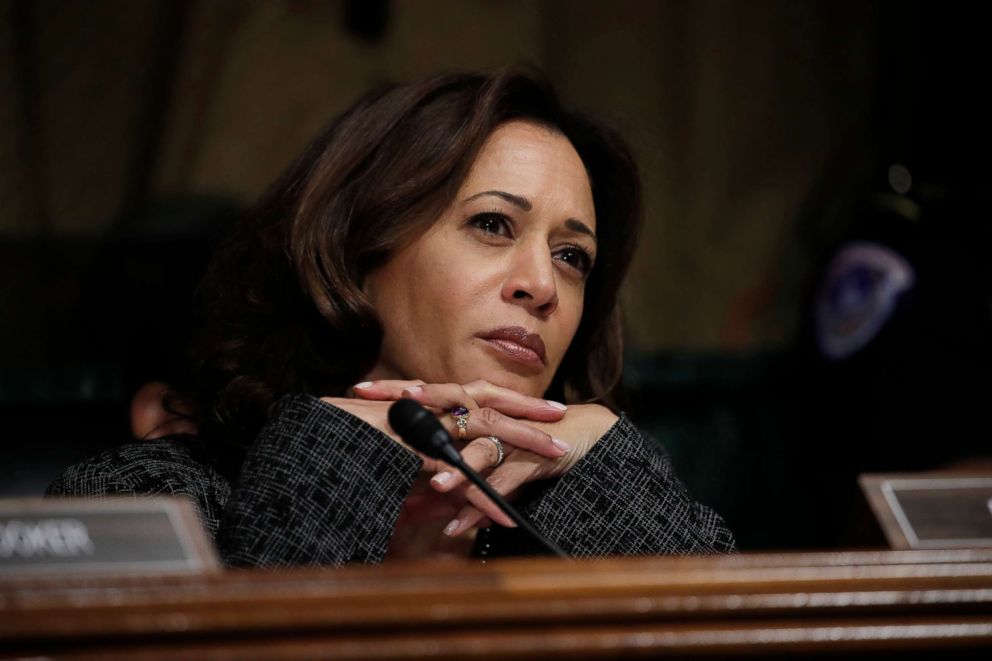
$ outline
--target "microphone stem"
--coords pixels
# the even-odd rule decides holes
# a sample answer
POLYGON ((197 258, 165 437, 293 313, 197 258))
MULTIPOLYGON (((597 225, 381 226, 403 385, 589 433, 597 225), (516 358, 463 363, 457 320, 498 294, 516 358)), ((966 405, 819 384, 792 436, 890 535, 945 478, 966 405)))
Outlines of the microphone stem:
POLYGON ((522 515, 514 508, 483 479, 472 469, 465 465, 462 460, 454 465, 474 484, 519 526, 554 555, 564 559, 571 559, 563 550, 543 535, 522 515))

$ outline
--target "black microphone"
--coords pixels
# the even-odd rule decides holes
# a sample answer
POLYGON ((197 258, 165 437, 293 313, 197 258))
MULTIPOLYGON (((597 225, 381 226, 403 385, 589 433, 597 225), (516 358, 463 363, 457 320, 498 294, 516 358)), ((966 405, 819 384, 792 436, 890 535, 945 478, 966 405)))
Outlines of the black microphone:
POLYGON ((568 559, 568 555, 534 528, 533 524, 508 503, 480 476, 465 463, 453 443, 449 435, 436 417, 415 401, 408 399, 402 399, 395 402, 389 409, 388 420, 393 429, 412 447, 427 456, 445 461, 459 470, 519 526, 550 552, 562 558, 568 559))

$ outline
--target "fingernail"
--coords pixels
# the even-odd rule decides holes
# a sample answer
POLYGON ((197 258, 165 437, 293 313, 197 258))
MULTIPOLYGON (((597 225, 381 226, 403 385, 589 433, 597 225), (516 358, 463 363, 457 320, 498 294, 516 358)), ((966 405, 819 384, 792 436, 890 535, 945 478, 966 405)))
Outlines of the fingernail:
POLYGON ((567 405, 556 401, 550 400, 546 400, 546 403, 551 407, 562 411, 567 410, 567 405))
POLYGON ((411 394, 418 394, 424 389, 420 386, 412 386, 410 387, 405 389, 404 391, 411 394))
POLYGON ((444 528, 443 533, 448 536, 453 536, 455 532, 460 526, 460 522, 458 519, 454 519, 444 528))
POLYGON ((440 486, 442 486, 450 480, 452 476, 451 472, 445 471, 436 475, 432 478, 432 482, 440 486))
POLYGON ((559 449, 564 453, 568 453, 571 451, 571 447, 563 441, 557 438, 552 437, 552 441, 553 445, 559 449))
POLYGON ((354 385, 353 388, 356 389, 364 389, 369 387, 373 385, 373 382, 369 381, 365 381, 367 382, 362 382, 354 385))

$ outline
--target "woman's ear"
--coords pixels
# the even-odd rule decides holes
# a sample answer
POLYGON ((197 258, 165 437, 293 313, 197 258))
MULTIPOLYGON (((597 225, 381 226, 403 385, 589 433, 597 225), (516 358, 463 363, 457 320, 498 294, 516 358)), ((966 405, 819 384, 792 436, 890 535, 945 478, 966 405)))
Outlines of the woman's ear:
POLYGON ((144 384, 132 397, 130 417, 132 436, 137 440, 151 440, 165 436, 180 434, 197 434, 196 424, 188 417, 179 412, 170 410, 168 402, 171 387, 163 382, 153 381, 144 384))

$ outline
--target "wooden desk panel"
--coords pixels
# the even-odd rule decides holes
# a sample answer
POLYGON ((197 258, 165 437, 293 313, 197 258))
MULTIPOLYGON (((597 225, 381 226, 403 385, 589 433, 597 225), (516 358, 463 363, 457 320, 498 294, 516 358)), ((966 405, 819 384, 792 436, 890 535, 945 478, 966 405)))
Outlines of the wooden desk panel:
POLYGON ((468 658, 615 658, 619 656, 712 656, 893 653, 901 656, 944 650, 942 656, 992 650, 992 550, 957 550, 738 555, 733 557, 639 558, 573 562, 539 559, 476 563, 400 563, 376 568, 241 570, 199 577, 140 577, 10 580, 0 585, 0 650, 7 655, 44 654, 59 658, 200 659, 249 658, 423 659, 468 658))

